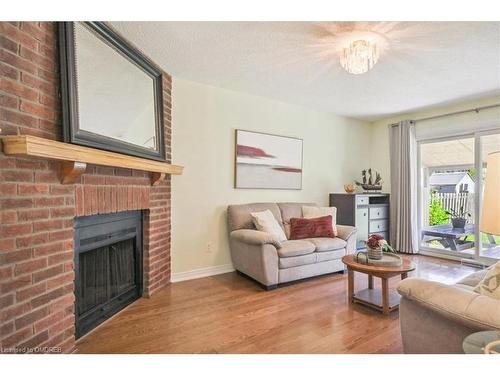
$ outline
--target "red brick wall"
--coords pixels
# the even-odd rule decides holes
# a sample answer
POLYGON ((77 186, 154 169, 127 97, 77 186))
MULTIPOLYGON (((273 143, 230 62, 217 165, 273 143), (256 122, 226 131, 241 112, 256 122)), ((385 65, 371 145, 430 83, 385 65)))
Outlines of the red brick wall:
MULTIPOLYGON (((64 353, 74 350, 74 322, 73 217, 138 209, 144 209, 144 295, 149 295, 170 281, 170 178, 154 187, 150 186, 149 174, 145 172, 89 165, 85 173, 75 185, 61 185, 58 176, 58 162, 6 156, 0 152, 0 346, 4 351, 12 348, 59 347, 64 353)), ((0 22, 0 134, 29 134, 57 140, 62 140, 59 92, 59 71, 57 53, 57 24, 49 22, 0 22)), ((165 144, 168 162, 171 158, 171 77, 164 73, 163 85, 164 91, 165 144)))

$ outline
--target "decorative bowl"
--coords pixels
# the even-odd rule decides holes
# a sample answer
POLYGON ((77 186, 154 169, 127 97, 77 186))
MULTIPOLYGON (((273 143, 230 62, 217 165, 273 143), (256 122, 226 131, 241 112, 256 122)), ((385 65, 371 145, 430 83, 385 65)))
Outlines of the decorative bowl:
POLYGON ((355 185, 353 184, 345 184, 344 186, 344 190, 348 193, 353 193, 355 190, 355 185))

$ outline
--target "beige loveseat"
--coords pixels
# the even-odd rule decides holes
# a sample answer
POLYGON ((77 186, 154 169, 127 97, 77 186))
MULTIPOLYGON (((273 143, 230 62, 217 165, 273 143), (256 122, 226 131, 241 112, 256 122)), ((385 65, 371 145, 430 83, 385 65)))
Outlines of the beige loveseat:
POLYGON ((236 270, 254 279, 268 289, 274 288, 279 284, 285 283, 296 280, 345 270, 341 259, 344 255, 355 252, 356 236, 356 231, 354 227, 338 225, 338 237, 332 238, 315 238, 300 240, 289 240, 279 243, 270 234, 256 230, 249 213, 270 210, 283 229, 288 239, 290 238, 290 218, 302 217, 302 206, 315 206, 315 204, 307 203, 252 203, 254 204, 232 205, 228 206, 228 222, 230 249, 233 264, 236 270))
POLYGON ((402 281, 397 288, 402 297, 400 303, 400 316, 401 332, 404 352, 416 354, 435 353, 463 353, 462 344, 465 337, 474 332, 485 330, 500 330, 500 300, 476 293, 473 289, 483 278, 487 270, 483 270, 474 273, 453 285, 446 285, 438 282, 417 278, 410 278, 402 281))

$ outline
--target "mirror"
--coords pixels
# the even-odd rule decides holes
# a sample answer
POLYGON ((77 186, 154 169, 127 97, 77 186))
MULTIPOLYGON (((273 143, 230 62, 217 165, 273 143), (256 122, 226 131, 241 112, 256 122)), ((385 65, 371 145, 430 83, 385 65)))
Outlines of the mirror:
POLYGON ((159 160, 164 160, 161 71, 153 65, 138 51, 106 25, 98 22, 67 22, 60 25, 61 75, 63 106, 63 116, 65 140, 72 143, 159 160))

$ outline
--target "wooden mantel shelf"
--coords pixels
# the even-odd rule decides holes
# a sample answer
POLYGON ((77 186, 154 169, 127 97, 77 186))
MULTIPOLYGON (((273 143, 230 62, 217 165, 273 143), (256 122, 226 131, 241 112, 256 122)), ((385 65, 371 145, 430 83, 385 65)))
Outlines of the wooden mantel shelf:
POLYGON ((63 184, 74 183, 77 178, 86 171, 86 163, 112 167, 126 168, 131 169, 152 172, 151 179, 153 185, 164 179, 167 174, 182 175, 183 167, 162 162, 100 150, 28 135, 18 135, 16 136, 5 136, 1 137, 3 145, 3 152, 7 155, 12 155, 36 157, 61 161, 61 181, 63 184))

